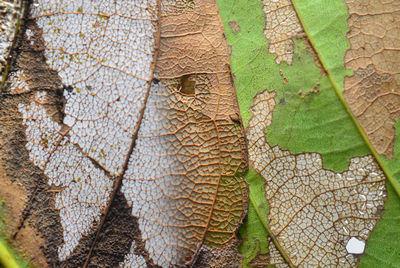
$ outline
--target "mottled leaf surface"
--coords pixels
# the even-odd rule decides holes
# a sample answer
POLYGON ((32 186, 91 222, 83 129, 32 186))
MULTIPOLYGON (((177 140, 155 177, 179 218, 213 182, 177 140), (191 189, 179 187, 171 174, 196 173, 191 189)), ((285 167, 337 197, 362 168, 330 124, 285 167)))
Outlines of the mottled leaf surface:
MULTIPOLYGON (((396 170, 394 161, 384 162, 379 159, 365 133, 348 113, 341 91, 352 73, 346 64, 364 60, 361 45, 354 48, 360 56, 350 60, 350 37, 358 38, 358 44, 367 37, 355 37, 366 33, 369 39, 371 31, 390 33, 392 27, 378 26, 383 20, 377 18, 375 23, 357 17, 365 13, 356 11, 348 16, 346 2, 338 1, 249 1, 237 3, 221 0, 219 4, 227 35, 228 43, 232 45, 232 65, 241 113, 245 123, 248 142, 250 166, 265 180, 265 192, 264 197, 250 186, 250 200, 249 221, 241 231, 245 240, 241 250, 245 257, 244 264, 248 267, 265 267, 269 265, 301 267, 324 267, 328 266, 355 267, 365 258, 353 246, 355 242, 367 246, 365 257, 369 256, 369 263, 378 254, 373 250, 380 247, 389 261, 378 260, 374 266, 396 263, 396 243, 384 242, 373 234, 367 242, 372 230, 386 237, 398 214, 393 203, 396 197, 389 186, 389 197, 382 221, 375 227, 382 215, 386 196, 384 172, 389 179, 386 165, 396 170), (261 239, 253 231, 261 225, 269 235, 268 250, 259 245, 261 239), (263 197, 270 207, 260 214, 259 203, 263 197), (353 33, 347 26, 352 20, 358 27, 353 33), (231 26, 230 21, 235 21, 237 31, 231 26)), ((362 1, 351 1, 354 9, 375 5, 374 13, 388 14, 396 25, 396 8, 384 11, 377 0, 367 4, 362 1)), ((363 103, 361 94, 354 94, 349 98, 356 108, 361 110, 372 105, 363 103)), ((380 90, 371 83, 365 83, 365 91, 374 96, 380 96, 380 90)), ((386 115, 380 111, 387 108, 383 105, 379 111, 374 110, 374 120, 379 117, 379 124, 383 126, 386 115)), ((381 47, 376 54, 395 53, 396 49, 381 47)), ((380 57, 381 63, 391 65, 395 56, 390 59, 380 57)), ((251 182, 254 175, 247 175, 246 179, 251 182)), ((387 106, 397 102, 394 97, 387 106)), ((375 15, 365 16, 373 20, 375 15)), ((372 79, 381 83, 382 79, 372 79)), ((364 47, 373 46, 372 42, 364 47)), ((373 51, 370 57, 376 57, 373 51)))
POLYGON ((8 178, 21 184, 29 191, 29 197, 12 238, 17 240, 22 231, 29 226, 32 236, 41 236, 44 241, 36 251, 42 252, 47 266, 166 267, 187 266, 211 256, 221 263, 231 261, 235 266, 240 265, 241 259, 237 252, 235 233, 247 210, 247 186, 240 176, 246 165, 244 138, 229 66, 229 51, 225 41, 217 7, 215 1, 101 1, 93 2, 71 1, 39 1, 29 4, 27 15, 7 84, 2 101, 2 122, 3 164, 8 178), (14 122, 16 129, 6 129, 7 122, 14 122), (214 247, 225 254, 218 254, 214 247))

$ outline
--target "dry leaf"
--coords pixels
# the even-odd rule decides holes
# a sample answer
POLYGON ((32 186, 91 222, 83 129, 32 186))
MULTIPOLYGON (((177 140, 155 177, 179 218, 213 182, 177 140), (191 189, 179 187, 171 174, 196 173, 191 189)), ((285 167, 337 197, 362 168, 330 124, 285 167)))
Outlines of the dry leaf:
MULTIPOLYGON (((16 123, 16 129, 2 129, 5 150, 3 164, 10 179, 18 181, 30 190, 30 198, 20 222, 32 227, 46 240, 42 249, 49 266, 159 266, 163 267, 191 265, 196 259, 203 243, 211 247, 224 247, 240 261, 236 248, 228 246, 235 243, 235 233, 244 216, 247 206, 247 187, 240 175, 246 165, 244 140, 240 121, 230 119, 238 114, 237 102, 230 74, 228 50, 215 1, 139 1, 100 1, 96 4, 77 1, 38 1, 32 3, 19 54, 9 81, 9 95, 2 108, 3 121, 16 123), (23 171, 33 175, 20 176, 23 171), (20 144, 26 139, 25 149, 20 144), (23 169, 18 170, 16 160, 23 169), (21 152, 16 156, 12 151, 21 152)), ((19 230, 14 234, 18 240, 19 230)))

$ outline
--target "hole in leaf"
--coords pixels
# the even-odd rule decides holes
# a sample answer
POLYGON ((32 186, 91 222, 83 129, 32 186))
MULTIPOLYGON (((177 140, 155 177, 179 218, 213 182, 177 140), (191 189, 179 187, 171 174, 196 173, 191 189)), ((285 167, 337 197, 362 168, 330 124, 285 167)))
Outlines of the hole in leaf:
POLYGON ((196 81, 189 75, 185 75, 180 78, 180 84, 178 90, 179 88, 180 93, 184 95, 193 96, 195 95, 195 91, 196 81))

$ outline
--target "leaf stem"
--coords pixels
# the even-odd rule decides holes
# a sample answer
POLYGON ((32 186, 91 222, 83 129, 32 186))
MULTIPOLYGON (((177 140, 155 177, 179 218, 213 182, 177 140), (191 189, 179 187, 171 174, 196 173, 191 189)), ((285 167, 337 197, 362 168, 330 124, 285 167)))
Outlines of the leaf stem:
POLYGON ((262 224, 264 228, 270 237, 272 241, 278 250, 281 254, 285 261, 286 261, 290 268, 294 268, 295 266, 291 261, 279 243, 279 242, 275 236, 270 229, 269 226, 268 222, 266 221, 259 210, 258 206, 255 200, 252 195, 252 193, 250 190, 249 199, 255 210, 257 214, 258 218, 262 224))
POLYGON ((382 156, 378 154, 370 142, 364 131, 351 111, 347 103, 344 99, 340 88, 334 80, 331 73, 329 69, 326 68, 326 64, 319 52, 316 48, 313 38, 310 38, 309 32, 302 19, 302 16, 299 16, 299 8, 295 0, 291 0, 293 6, 302 27, 310 43, 318 58, 321 63, 323 68, 326 72, 329 79, 337 95, 341 102, 363 139, 365 143, 370 150, 373 155, 380 166, 386 177, 389 181, 395 190, 398 196, 400 197, 400 182, 396 180, 387 167, 383 161, 382 156))
POLYGON ((16 262, 11 255, 5 244, 1 241, 0 242, 0 264, 1 264, 6 268, 19 268, 18 264, 16 262))

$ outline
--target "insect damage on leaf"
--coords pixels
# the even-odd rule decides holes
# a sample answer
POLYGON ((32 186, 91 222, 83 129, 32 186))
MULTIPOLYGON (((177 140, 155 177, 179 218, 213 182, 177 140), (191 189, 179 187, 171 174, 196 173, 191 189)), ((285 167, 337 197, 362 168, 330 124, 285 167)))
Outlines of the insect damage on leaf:
POLYGON ((278 55, 275 60, 277 64, 279 64, 284 61, 288 64, 291 65, 294 53, 294 43, 292 39, 302 32, 302 28, 295 12, 290 1, 291 0, 272 0, 274 1, 267 0, 263 0, 263 7, 265 14, 265 26, 264 33, 267 39, 270 40, 269 47, 269 53, 278 55))
MULTIPOLYGON (((281 150, 278 146, 271 147, 265 139, 265 129, 271 124, 275 105, 275 93, 265 90, 257 95, 254 99, 254 104, 251 109, 253 116, 249 122, 246 132, 249 144, 249 163, 265 180, 265 188, 266 198, 269 204, 269 213, 268 220, 271 232, 293 265, 297 266, 312 265, 325 267, 330 266, 355 266, 358 262, 358 257, 345 249, 352 237, 365 242, 380 217, 380 210, 383 206, 386 198, 385 183, 385 176, 372 156, 355 157, 351 159, 348 170, 338 173, 323 168, 322 157, 316 153, 306 153, 293 155, 288 151, 281 150)), ((271 254, 271 264, 283 263, 281 258, 276 258, 278 254, 271 254)), ((271 253, 277 250, 270 249, 271 253)), ((270 248, 275 244, 270 243, 270 248)))
POLYGON ((343 96, 377 152, 391 159, 393 155, 395 136, 395 130, 394 125, 400 114, 400 44, 400 27, 399 23, 400 5, 399 1, 376 1, 366 4, 361 4, 356 1, 345 0, 349 14, 348 24, 350 29, 347 35, 351 48, 346 52, 345 61, 345 67, 354 71, 354 75, 345 79, 343 96))
MULTIPOLYGON (((101 265, 135 267, 148 265, 165 267, 190 265, 215 247, 220 247, 239 264, 240 258, 235 247, 237 243, 235 232, 247 210, 247 186, 240 176, 245 167, 245 147, 241 124, 233 123, 229 116, 239 113, 229 69, 229 55, 215 1, 180 1, 179 5, 166 1, 101 1, 97 4, 72 1, 40 1, 33 2, 26 27, 35 38, 26 37, 6 89, 12 93, 4 106, 18 104, 27 140, 26 145, 30 161, 44 173, 32 192, 27 215, 21 221, 36 227, 46 240, 44 251, 49 264, 79 266, 101 265), (39 68, 32 68, 25 62, 46 58, 39 68), (47 221, 55 222, 50 226, 39 225, 47 221), (46 193, 51 193, 44 199, 40 197, 46 193)), ((14 113, 11 108, 3 113, 14 113)))

